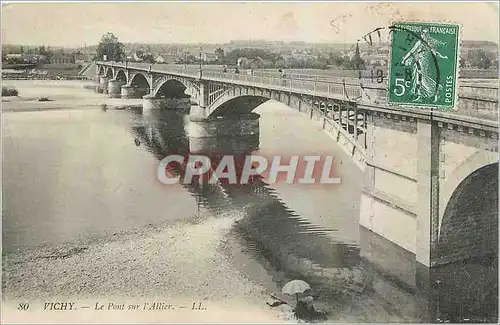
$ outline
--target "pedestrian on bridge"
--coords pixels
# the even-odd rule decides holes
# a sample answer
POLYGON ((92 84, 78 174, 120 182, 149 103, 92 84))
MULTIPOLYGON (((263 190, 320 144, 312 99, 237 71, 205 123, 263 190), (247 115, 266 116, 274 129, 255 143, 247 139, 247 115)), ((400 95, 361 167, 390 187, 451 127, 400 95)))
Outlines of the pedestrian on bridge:
POLYGON ((286 86, 286 75, 284 69, 280 69, 277 71, 281 72, 282 84, 284 86, 286 86))

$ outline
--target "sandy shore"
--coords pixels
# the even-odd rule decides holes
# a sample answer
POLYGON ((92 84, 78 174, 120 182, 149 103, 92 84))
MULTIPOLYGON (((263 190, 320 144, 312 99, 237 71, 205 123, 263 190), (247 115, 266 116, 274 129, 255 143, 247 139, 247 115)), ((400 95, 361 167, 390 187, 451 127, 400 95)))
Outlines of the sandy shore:
POLYGON ((121 99, 101 97, 93 98, 78 99, 68 98, 51 99, 50 101, 38 101, 38 98, 22 97, 2 97, 2 110, 5 112, 39 111, 51 110, 70 109, 95 108, 102 108, 103 104, 109 109, 142 108, 142 99, 121 99), (74 105, 76 100, 78 101, 78 106, 74 105))
POLYGON ((264 303, 271 300, 264 288, 252 282, 239 272, 224 252, 227 244, 226 236, 232 224, 232 218, 209 218, 201 223, 183 222, 169 225, 153 226, 126 233, 110 234, 109 238, 95 238, 77 243, 69 243, 56 246, 43 246, 6 255, 3 261, 3 289, 4 299, 7 303, 4 312, 4 321, 29 321, 43 317, 44 321, 68 321, 77 322, 108 319, 116 321, 151 322, 155 321, 170 322, 284 322, 290 319, 290 309, 271 309, 264 303), (201 302, 208 309, 204 312, 179 309, 160 312, 130 311, 125 312, 85 310, 75 313, 68 319, 43 310, 46 301, 61 301, 74 302, 79 306, 94 306, 97 302, 118 304, 141 304, 160 301, 179 306, 183 304, 191 307, 193 302, 201 302), (32 307, 31 312, 20 315, 15 308, 19 301, 29 301, 32 307))
MULTIPOLYGON (((146 227, 123 233, 113 233, 103 237, 83 238, 77 241, 52 245, 44 245, 3 255, 3 276, 2 280, 4 307, 3 322, 72 322, 76 323, 112 321, 117 322, 257 322, 269 323, 294 321, 291 317, 290 307, 270 308, 264 303, 272 301, 268 293, 260 284, 252 282, 240 269, 228 251, 228 233, 234 221, 234 216, 213 218, 205 215, 202 221, 193 220, 146 227), (45 302, 74 302, 77 313, 52 312, 43 310, 45 302), (127 310, 129 305, 142 305, 153 302, 163 302, 179 307, 174 310, 127 310), (126 310, 94 310, 96 303, 120 305, 124 304, 126 310), (181 309, 181 305, 192 307, 193 302, 202 303, 206 310, 200 311, 181 309), (19 313, 18 306, 19 302, 30 302, 30 312, 19 313), (88 305, 90 309, 81 309, 88 305)), ((91 83, 23 81, 14 84, 19 91, 20 97, 2 97, 2 110, 12 112, 66 109, 101 109, 103 104, 109 109, 122 109, 126 107, 142 107, 142 99, 114 99, 85 88, 91 83), (53 101, 43 102, 37 101, 41 97, 47 97, 53 101)))

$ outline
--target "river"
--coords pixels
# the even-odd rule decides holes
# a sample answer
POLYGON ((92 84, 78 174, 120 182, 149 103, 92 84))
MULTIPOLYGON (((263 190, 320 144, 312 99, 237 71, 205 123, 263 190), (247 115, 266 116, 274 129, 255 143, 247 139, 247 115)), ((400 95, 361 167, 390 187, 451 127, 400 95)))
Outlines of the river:
MULTIPOLYGON (((37 96, 42 93, 56 100, 71 96, 72 104, 62 109, 3 113, 3 213, 4 291, 8 297, 29 297, 40 298, 70 294, 83 299, 95 296, 154 296, 167 290, 178 297, 219 301, 253 301, 250 308, 268 310, 264 300, 270 292, 278 294, 285 283, 296 277, 310 282, 317 306, 329 311, 329 321, 356 322, 492 321, 497 315, 497 260, 455 264, 442 269, 440 277, 446 277, 448 287, 437 291, 438 308, 421 307, 431 304, 427 297, 422 302, 415 290, 402 287, 362 259, 363 240, 373 235, 358 226, 359 205, 362 180, 362 173, 329 136, 302 114, 274 101, 261 105, 255 112, 261 115, 259 132, 255 137, 219 141, 217 145, 228 153, 257 150, 270 154, 301 155, 315 153, 335 156, 335 171, 342 179, 341 184, 317 185, 263 184, 248 186, 201 187, 182 185, 163 185, 155 178, 158 161, 170 150, 188 150, 196 140, 188 137, 186 130, 189 122, 186 116, 167 112, 139 112, 131 110, 103 110, 97 105, 88 105, 106 97, 85 89, 78 82, 59 82, 55 84, 27 81, 15 81, 21 96, 37 96), (77 269, 81 276, 62 280, 53 276, 54 270, 63 274, 77 269), (159 268, 168 270, 153 276, 153 284, 145 280, 145 274, 159 268), (63 258, 36 260, 42 253, 62 254, 63 258), (168 259, 159 256, 167 246, 168 259), (161 290, 155 284, 158 280, 165 285, 161 290), (107 272, 113 281, 102 275, 107 272)), ((398 259, 382 251, 393 265, 398 259)), ((242 321, 257 320, 257 312, 242 321)))

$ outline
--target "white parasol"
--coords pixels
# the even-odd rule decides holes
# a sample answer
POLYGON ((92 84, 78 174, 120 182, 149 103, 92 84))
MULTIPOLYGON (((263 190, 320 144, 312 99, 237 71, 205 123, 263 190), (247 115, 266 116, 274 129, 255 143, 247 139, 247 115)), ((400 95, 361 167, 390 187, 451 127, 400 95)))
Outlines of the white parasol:
POLYGON ((298 300, 298 296, 299 294, 304 292, 307 290, 311 289, 311 288, 307 282, 300 280, 293 280, 285 284, 285 285, 282 289, 282 293, 283 293, 291 295, 296 295, 297 302, 298 300))

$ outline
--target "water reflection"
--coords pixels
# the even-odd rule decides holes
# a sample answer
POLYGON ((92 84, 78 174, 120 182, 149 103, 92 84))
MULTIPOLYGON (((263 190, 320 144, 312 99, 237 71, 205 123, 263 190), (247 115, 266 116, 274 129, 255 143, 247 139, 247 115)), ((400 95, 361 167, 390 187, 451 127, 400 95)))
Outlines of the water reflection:
MULTIPOLYGON (((189 139, 186 133, 186 125, 189 121, 187 115, 181 113, 169 111, 152 110, 146 115, 137 114, 131 127, 132 132, 138 142, 159 161, 168 155, 175 154, 184 156, 190 153, 189 143, 189 139)), ((181 185, 194 196, 199 206, 212 209, 215 213, 220 210, 223 210, 230 205, 225 194, 217 184, 200 184, 196 182, 181 185), (209 202, 217 202, 214 204, 209 204, 209 202)), ((177 176, 183 175, 184 171, 175 167, 171 172, 177 176)))
MULTIPOLYGON (((327 233, 338 231, 338 229, 329 229, 313 224, 288 207, 278 196, 275 190, 261 179, 256 179, 249 185, 221 184, 215 185, 205 184, 201 186, 197 183, 182 185, 195 196, 204 208, 210 210, 216 215, 221 209, 238 211, 244 217, 237 221, 234 230, 244 242, 244 247, 255 254, 263 254, 272 259, 274 267, 293 270, 312 283, 320 284, 313 294, 325 296, 336 295, 350 291, 357 295, 365 286, 363 275, 359 267, 359 247, 335 241, 327 233)), ((176 113, 156 111, 146 118, 137 120, 132 127, 132 132, 151 153, 159 160, 173 152, 185 155, 191 147, 196 153, 207 152, 214 148, 228 154, 249 154, 259 149, 258 132, 251 136, 208 138, 188 138, 185 132, 187 120, 185 116, 176 113)))
MULTIPOLYGON (((367 258, 362 251, 371 250, 371 242, 361 240, 361 245, 348 244, 332 239, 331 234, 343 230, 334 228, 329 229, 312 223, 288 207, 274 189, 260 179, 247 185, 213 184, 187 184, 182 186, 197 199, 199 206, 216 216, 222 211, 226 212, 237 211, 241 217, 235 223, 233 232, 242 248, 265 266, 278 288, 291 278, 302 278, 311 283, 313 288, 312 294, 345 320, 350 316, 366 321, 485 322, 496 322, 497 308, 497 258, 488 261, 456 263, 434 269, 425 276, 419 284, 410 284, 388 274, 367 258)), ((208 152, 214 148, 228 154, 249 154, 259 149, 259 133, 250 136, 206 138, 189 138, 186 132, 188 117, 182 114, 159 110, 151 111, 146 115, 136 114, 131 127, 132 132, 140 144, 159 160, 172 153, 183 154, 208 152)), ((416 267, 414 262, 407 271, 402 270, 401 277, 413 278, 409 282, 415 282, 416 267)), ((380 250, 374 254, 385 255, 385 259, 394 259, 391 254, 380 250)), ((360 236, 365 239, 375 235, 365 231, 360 236)), ((390 262, 397 264, 404 258, 400 254, 398 259, 390 262)))
POLYGON ((432 313, 435 319, 443 320, 448 320, 452 322, 489 322, 498 323, 498 257, 490 255, 482 258, 478 258, 442 266, 432 270, 433 290, 432 296, 434 304, 432 309, 432 313))

